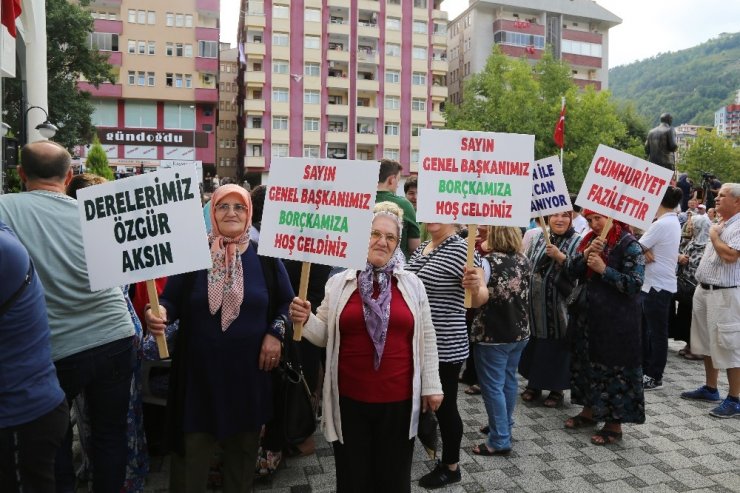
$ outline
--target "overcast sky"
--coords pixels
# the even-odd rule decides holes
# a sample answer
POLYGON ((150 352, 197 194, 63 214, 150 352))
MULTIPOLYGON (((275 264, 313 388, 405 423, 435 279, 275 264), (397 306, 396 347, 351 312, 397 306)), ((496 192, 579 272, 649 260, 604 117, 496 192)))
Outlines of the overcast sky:
MULTIPOLYGON (((597 0, 598 3, 622 19, 622 24, 610 30, 609 63, 610 67, 621 65, 651 57, 659 53, 681 50, 699 44, 724 32, 740 32, 740 0, 597 0)), ((237 12, 240 4, 239 0, 221 0, 221 40, 235 44, 236 34, 237 12)), ((468 6, 468 0, 445 0, 442 5, 443 10, 447 10, 451 20, 468 6)))

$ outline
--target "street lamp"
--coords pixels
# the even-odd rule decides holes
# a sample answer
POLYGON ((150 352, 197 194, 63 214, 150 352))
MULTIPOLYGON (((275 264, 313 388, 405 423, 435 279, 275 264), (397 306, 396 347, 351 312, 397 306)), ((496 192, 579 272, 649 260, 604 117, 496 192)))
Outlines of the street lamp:
POLYGON ((11 127, 7 123, 3 122, 0 122, 0 137, 5 137, 8 133, 11 127))
POLYGON ((33 109, 39 109, 45 113, 45 120, 34 128, 45 138, 49 139, 53 138, 59 130, 57 126, 51 123, 49 120, 47 111, 43 108, 39 106, 31 106, 25 109, 23 123, 24 121, 24 127, 22 130, 22 146, 29 142, 28 141, 27 131, 25 127, 25 123, 27 119, 28 112, 33 109))

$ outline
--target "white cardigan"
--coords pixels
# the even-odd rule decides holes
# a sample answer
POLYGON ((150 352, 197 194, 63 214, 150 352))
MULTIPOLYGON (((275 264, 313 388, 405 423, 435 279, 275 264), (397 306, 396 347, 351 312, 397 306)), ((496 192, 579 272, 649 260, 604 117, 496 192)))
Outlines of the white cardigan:
MULTIPOLYGON (((357 270, 347 270, 330 278, 325 289, 325 296, 315 315, 311 314, 303 330, 303 336, 315 345, 326 348, 326 369, 323 387, 322 429, 327 440, 331 442, 338 440, 343 443, 339 402, 338 379, 338 360, 340 341, 338 326, 340 316, 353 292, 357 289, 357 270)), ((422 283, 415 274, 397 268, 393 274, 397 281, 397 285, 414 317, 413 350, 413 359, 412 412, 409 431, 409 439, 416 437, 421 406, 421 396, 443 394, 439 376, 436 337, 426 292, 422 283)))

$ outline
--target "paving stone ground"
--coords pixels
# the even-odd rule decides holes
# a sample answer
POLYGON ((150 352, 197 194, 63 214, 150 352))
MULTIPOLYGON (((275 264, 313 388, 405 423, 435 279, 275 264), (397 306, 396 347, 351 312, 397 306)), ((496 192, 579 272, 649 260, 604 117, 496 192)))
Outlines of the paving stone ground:
MULTIPOLYGON (((470 449, 484 438, 477 430, 487 419, 481 397, 465 395, 461 386, 458 401, 464 425, 461 457, 462 481, 439 492, 519 492, 534 493, 559 491, 574 492, 740 492, 740 418, 718 419, 707 415, 713 404, 679 399, 680 391, 695 388, 704 383, 702 362, 683 359, 675 354, 684 344, 671 341, 663 389, 646 393, 647 422, 643 425, 625 425, 623 442, 607 447, 590 445, 590 430, 570 431, 563 428, 563 421, 581 409, 568 403, 568 395, 560 410, 518 402, 515 414, 514 443, 513 453, 508 457, 478 457, 470 449)), ((288 459, 274 477, 256 482, 255 491, 259 493, 299 493, 335 491, 334 463, 331 448, 319 432, 316 437, 317 453, 312 456, 288 459)), ((163 493, 167 491, 168 458, 154 458, 146 492, 163 493)), ((417 442, 412 470, 412 492, 423 492, 415 481, 434 467, 417 442)), ((727 391, 726 374, 720 377, 720 390, 724 398, 727 391)))

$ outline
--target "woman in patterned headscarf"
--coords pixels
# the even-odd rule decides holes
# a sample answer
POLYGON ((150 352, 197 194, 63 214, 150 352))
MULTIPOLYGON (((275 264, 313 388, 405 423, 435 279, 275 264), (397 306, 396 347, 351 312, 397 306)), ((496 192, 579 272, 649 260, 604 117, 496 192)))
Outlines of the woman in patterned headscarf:
POLYGON ((218 444, 223 450, 223 488, 226 493, 251 490, 261 426, 270 419, 272 411, 272 378, 269 372, 279 364, 286 314, 293 292, 282 262, 258 256, 254 244, 248 240, 252 209, 249 192, 236 185, 223 185, 213 193, 211 210, 212 230, 208 236, 213 264, 211 269, 170 277, 161 298, 161 317, 156 317, 149 308, 144 312, 148 328, 154 334, 163 333, 166 323, 180 320, 173 356, 168 401, 168 444, 173 451, 170 482, 170 491, 185 491, 185 487, 205 490, 211 459, 218 444))
POLYGON ((436 411, 442 401, 442 389, 439 378, 436 340, 426 293, 422 283, 415 275, 404 270, 404 258, 399 247, 402 224, 402 210, 391 202, 381 202, 375 207, 366 266, 362 271, 348 270, 330 278, 326 287, 325 296, 315 315, 311 314, 310 302, 295 297, 289 309, 293 323, 306 322, 303 334, 311 343, 326 348, 326 372, 323 388, 323 429, 327 440, 333 442, 338 492, 409 492, 413 448, 421 411, 436 411))

